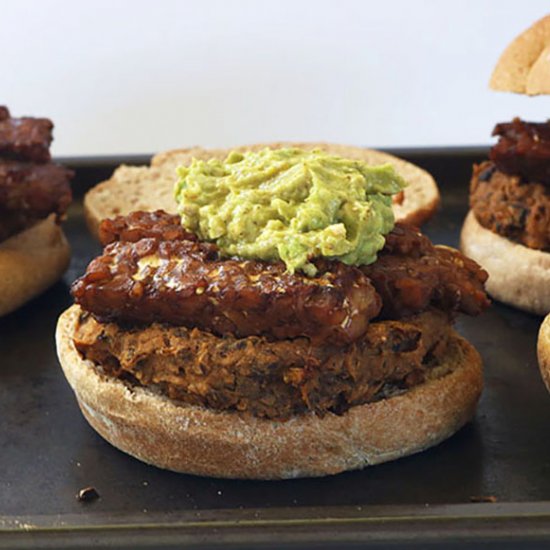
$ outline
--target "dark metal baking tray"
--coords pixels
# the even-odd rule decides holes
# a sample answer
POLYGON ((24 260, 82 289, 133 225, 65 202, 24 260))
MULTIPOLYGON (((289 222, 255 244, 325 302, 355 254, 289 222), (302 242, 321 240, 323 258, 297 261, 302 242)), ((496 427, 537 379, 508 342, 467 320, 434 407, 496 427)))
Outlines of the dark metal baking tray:
MULTIPOLYGON (((395 462, 327 478, 269 482, 220 480, 181 475, 153 468, 123 454, 102 440, 84 421, 57 362, 53 336, 57 317, 70 303, 69 286, 99 249, 85 228, 80 200, 85 189, 107 177, 119 163, 145 163, 148 157, 64 159, 76 172, 76 199, 65 227, 73 249, 73 261, 63 280, 39 298, 0 322, 0 547, 67 548, 91 546, 137 548, 215 547, 244 548, 261 546, 273 548, 383 547, 396 544, 419 548, 432 544, 453 548, 475 542, 478 546, 535 548, 550 540, 550 398, 540 379, 535 354, 536 334, 542 319, 496 303, 483 317, 460 319, 458 329, 476 345, 485 360, 486 386, 475 420, 454 437, 431 450, 395 462), (102 498, 87 505, 76 500, 77 490, 90 484, 97 488, 102 498), (473 503, 472 497, 496 497, 496 503, 473 503)), ((483 148, 392 151, 428 169, 439 180, 444 206, 424 229, 436 242, 457 246, 460 225, 467 209, 467 189, 472 163, 487 154, 483 148)))

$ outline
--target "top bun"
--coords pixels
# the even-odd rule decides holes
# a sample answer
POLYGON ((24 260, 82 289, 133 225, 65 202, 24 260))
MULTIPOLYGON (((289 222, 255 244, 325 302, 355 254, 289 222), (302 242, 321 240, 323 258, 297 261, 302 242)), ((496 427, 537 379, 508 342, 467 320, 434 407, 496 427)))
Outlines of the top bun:
POLYGON ((501 56, 493 72, 490 82, 490 88, 499 91, 506 91, 530 95, 550 94, 550 14, 535 23, 516 38, 506 49, 501 56))
POLYGON ((85 214, 90 229, 97 238, 99 224, 103 219, 126 214, 138 210, 153 211, 159 209, 172 213, 177 213, 177 206, 174 196, 174 186, 176 179, 176 168, 180 165, 187 165, 194 159, 225 158, 230 151, 256 151, 268 147, 274 148, 293 147, 307 149, 320 149, 334 155, 352 159, 359 159, 371 164, 391 163, 408 184, 404 192, 402 201, 393 205, 396 220, 420 226, 435 212, 440 200, 438 188, 433 178, 429 173, 413 164, 383 152, 358 147, 321 143, 302 143, 281 142, 237 147, 230 149, 209 149, 196 148, 173 150, 153 156, 150 167, 132 167, 123 165, 117 168, 110 179, 97 185, 87 193, 84 202, 85 214))

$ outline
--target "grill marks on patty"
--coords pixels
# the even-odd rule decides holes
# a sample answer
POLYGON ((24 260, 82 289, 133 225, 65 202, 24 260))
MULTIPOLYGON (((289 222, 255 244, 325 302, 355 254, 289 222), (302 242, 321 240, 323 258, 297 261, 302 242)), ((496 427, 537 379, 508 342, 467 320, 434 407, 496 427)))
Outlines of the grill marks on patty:
POLYGON ((254 336, 243 339, 226 336, 222 338, 201 330, 167 326, 156 323, 144 328, 124 328, 114 323, 100 323, 87 313, 82 314, 74 339, 77 348, 83 357, 102 366, 106 374, 139 385, 156 388, 170 398, 194 405, 202 405, 212 409, 247 412, 259 417, 281 420, 309 411, 321 414, 328 412, 342 413, 351 407, 380 399, 391 393, 407 389, 423 382, 445 352, 451 328, 449 316, 442 312, 430 311, 402 321, 384 321, 371 323, 361 339, 344 347, 312 346, 308 338, 272 341, 254 336))
POLYGON ((488 275, 456 250, 435 247, 414 228, 397 223, 376 263, 360 268, 323 260, 315 261, 319 273, 313 279, 300 273, 287 274, 284 264, 220 258, 216 245, 197 241, 178 226, 178 217, 158 211, 154 213, 138 212, 128 217, 103 222, 100 231, 107 245, 102 255, 91 262, 84 276, 75 282, 72 291, 77 303, 103 321, 127 324, 162 322, 210 331, 218 335, 230 334, 241 337, 262 335, 272 339, 307 337, 318 343, 326 342, 343 345, 358 339, 365 333, 369 322, 382 312, 383 317, 396 319, 423 311, 430 307, 476 314, 489 305, 482 286, 488 275))

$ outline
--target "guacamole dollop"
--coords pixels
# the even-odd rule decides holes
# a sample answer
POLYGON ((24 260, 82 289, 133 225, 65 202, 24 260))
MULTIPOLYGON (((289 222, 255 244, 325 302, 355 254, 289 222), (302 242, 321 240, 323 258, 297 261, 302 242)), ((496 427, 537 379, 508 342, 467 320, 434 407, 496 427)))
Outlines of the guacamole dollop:
POLYGON ((342 158, 318 150, 308 151, 292 148, 266 149, 256 152, 231 152, 225 160, 211 159, 207 161, 194 159, 190 165, 179 167, 175 191, 183 226, 199 235, 202 240, 216 241, 222 254, 250 259, 283 260, 289 272, 300 270, 311 276, 317 272, 311 260, 317 257, 335 259, 350 265, 362 265, 374 262, 378 251, 384 246, 384 236, 393 229, 394 219, 390 198, 404 187, 405 183, 390 164, 373 166, 361 161, 342 158))

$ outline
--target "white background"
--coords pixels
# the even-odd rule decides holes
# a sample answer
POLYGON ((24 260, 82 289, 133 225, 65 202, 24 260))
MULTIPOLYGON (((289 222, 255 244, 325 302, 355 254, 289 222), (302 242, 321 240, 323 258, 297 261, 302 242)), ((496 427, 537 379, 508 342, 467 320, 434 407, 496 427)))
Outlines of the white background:
POLYGON ((49 116, 56 123, 54 155, 81 155, 149 152, 190 145, 223 146, 277 139, 321 140, 375 146, 463 145, 489 143, 493 124, 519 114, 528 119, 543 120, 549 116, 550 97, 532 98, 488 91, 488 79, 501 51, 514 36, 550 10, 546 0, 365 1, 353 0, 190 0, 124 1, 16 0, 2 3, 0 42, 0 103, 6 103, 15 115, 27 114, 49 116))

